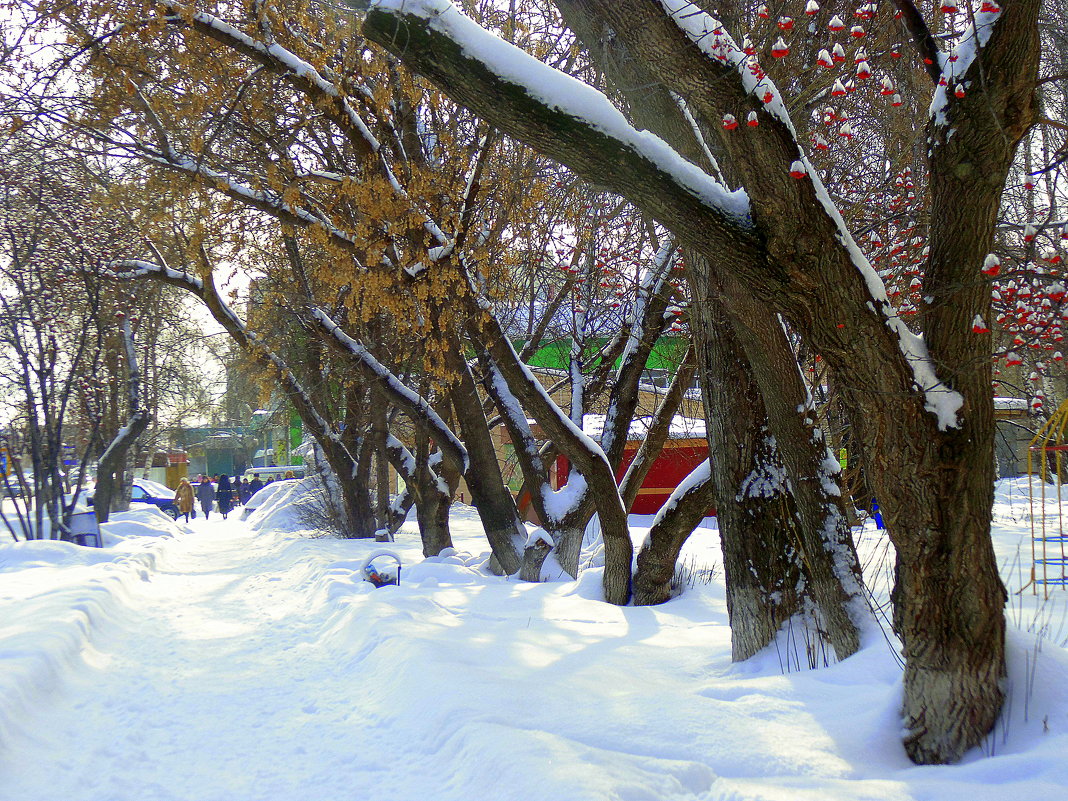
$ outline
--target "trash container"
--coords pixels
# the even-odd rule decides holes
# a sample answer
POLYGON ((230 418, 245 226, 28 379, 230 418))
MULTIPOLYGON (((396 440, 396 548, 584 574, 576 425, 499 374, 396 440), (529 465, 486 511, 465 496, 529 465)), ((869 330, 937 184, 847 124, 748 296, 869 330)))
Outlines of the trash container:
POLYGON ((93 510, 77 511, 71 515, 70 524, 72 539, 76 544, 92 547, 102 547, 102 541, 100 529, 93 510))

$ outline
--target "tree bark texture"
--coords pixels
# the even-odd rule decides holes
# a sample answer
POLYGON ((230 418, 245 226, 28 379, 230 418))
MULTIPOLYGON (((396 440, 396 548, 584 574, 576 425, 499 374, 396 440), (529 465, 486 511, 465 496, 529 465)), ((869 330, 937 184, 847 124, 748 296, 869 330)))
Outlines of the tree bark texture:
MULTIPOLYGON (((717 517, 723 553, 728 609, 732 632, 732 658, 736 661, 747 659, 768 645, 788 619, 802 611, 803 572, 801 559, 794 545, 796 522, 785 478, 771 443, 764 403, 742 351, 725 318, 716 318, 717 305, 699 303, 694 310, 704 318, 694 328, 712 467, 712 484, 716 490, 717 517)), ((677 538, 667 535, 662 553, 670 553, 677 538)), ((704 299, 708 289, 693 297, 704 299)))
POLYGON ((471 465, 465 476, 472 500, 485 530, 496 565, 507 576, 519 571, 521 564, 519 550, 526 539, 525 528, 520 520, 515 503, 504 481, 480 397, 470 367, 462 357, 463 349, 457 342, 448 352, 449 366, 457 379, 450 389, 450 401, 467 450, 471 465))
MULTIPOLYGON (((797 544, 807 581, 806 587, 817 607, 821 628, 839 659, 845 659, 861 647, 857 621, 866 615, 862 586, 861 570, 845 511, 837 461, 830 455, 794 353, 780 319, 763 305, 756 302, 744 287, 726 277, 729 292, 718 287, 718 306, 728 311, 731 327, 763 399, 768 417, 768 425, 790 480, 789 489, 797 522, 797 544)), ((693 270, 704 270, 707 278, 714 280, 704 257, 695 253, 688 262, 693 270)), ((711 283, 698 279, 697 286, 711 283)))
MULTIPOLYGON (((746 418, 736 415, 729 418, 717 416, 711 420, 710 440, 719 455, 714 464, 714 485, 722 489, 717 502, 718 520, 723 552, 728 608, 732 632, 732 658, 736 661, 748 659, 769 644, 787 621, 803 610, 800 588, 804 587, 801 559, 795 548, 794 526, 784 527, 784 519, 792 524, 789 494, 775 485, 777 458, 765 428, 763 437, 753 437, 759 427, 737 425, 746 418), (752 486, 753 479, 764 486, 759 489, 752 486)), ((723 401, 748 401, 748 410, 762 411, 759 395, 751 385, 741 392, 736 373, 726 382, 710 387, 709 395, 723 401)), ((717 342, 709 347, 714 359, 720 346, 717 342)))

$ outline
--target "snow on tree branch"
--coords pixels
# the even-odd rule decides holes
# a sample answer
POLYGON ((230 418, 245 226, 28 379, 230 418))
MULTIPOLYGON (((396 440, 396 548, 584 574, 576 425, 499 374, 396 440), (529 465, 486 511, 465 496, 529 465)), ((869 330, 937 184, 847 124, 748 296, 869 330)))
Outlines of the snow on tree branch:
POLYGON ((901 21, 910 35, 913 45, 919 54, 926 70, 933 80, 937 83, 941 76, 945 55, 938 46, 936 41, 919 10, 911 0, 892 0, 893 4, 901 14, 901 21))
POLYGON ((201 162, 183 155, 172 149, 167 152, 158 154, 144 153, 141 157, 149 162, 197 177, 205 183, 221 192, 254 208, 260 209, 285 222, 289 222, 302 227, 319 226, 330 236, 350 249, 357 244, 354 237, 335 226, 326 218, 306 209, 290 204, 278 193, 268 190, 258 190, 237 181, 208 167, 201 162))
MULTIPOLYGON (((382 151, 381 145, 366 123, 335 82, 328 79, 311 64, 271 39, 267 42, 258 41, 227 22, 205 12, 191 12, 172 0, 161 0, 161 5, 175 12, 172 21, 188 23, 206 35, 236 49, 259 62, 291 76, 297 85, 310 96, 331 98, 341 108, 341 120, 349 130, 354 132, 365 150, 376 157, 378 168, 397 196, 411 202, 411 197, 400 182, 382 151)), ((441 246, 447 245, 449 239, 436 222, 420 208, 424 227, 441 246)))
POLYGON ((122 279, 150 278, 181 288, 200 298, 216 320, 238 344, 278 371, 280 382, 284 390, 310 427, 318 429, 314 434, 328 439, 340 445, 340 439, 326 420, 318 413, 310 397, 282 359, 275 354, 252 333, 229 305, 222 299, 209 275, 207 281, 173 269, 164 264, 156 264, 142 260, 130 259, 113 262, 110 267, 116 277, 122 279))
POLYGON ((310 315, 334 341, 359 362, 361 366, 375 378, 381 388, 397 406, 405 410, 417 425, 424 426, 444 453, 453 461, 462 474, 466 474, 471 466, 466 448, 432 407, 428 401, 405 385, 384 365, 375 358, 366 348, 343 331, 326 312, 319 308, 311 308, 310 315))
MULTIPOLYGON (((416 57, 418 70, 431 73, 433 63, 451 55, 434 49, 436 45, 450 44, 459 50, 458 57, 469 62, 468 72, 477 65, 480 79, 492 82, 493 91, 552 118, 551 125, 563 135, 569 129, 584 135, 596 133, 606 146, 659 183, 666 182, 699 201, 732 227, 749 228, 749 200, 743 191, 727 192, 719 182, 679 155, 661 139, 646 131, 637 131, 603 94, 582 82, 544 64, 477 25, 446 0, 378 0, 368 13, 364 28, 366 35, 406 60, 416 57), (413 51, 415 35, 432 36, 434 45, 426 41, 413 51)), ((450 83, 445 92, 453 93, 462 88, 450 83)), ((489 120, 507 130, 501 117, 489 120)), ((602 174, 598 180, 608 184, 612 176, 602 174)))
POLYGON ((880 314, 897 339, 899 347, 911 370, 916 387, 924 393, 926 409, 936 416, 940 431, 959 425, 958 413, 964 402, 963 397, 940 380, 922 337, 912 333, 898 315, 889 300, 884 283, 854 239, 849 228, 814 166, 803 151, 779 90, 761 69, 753 69, 755 61, 738 46, 727 32, 722 23, 687 0, 660 0, 661 4, 681 30, 709 57, 736 70, 746 92, 760 99, 764 109, 783 125, 793 138, 802 165, 820 204, 835 226, 839 242, 864 280, 871 298, 870 309, 880 314))
POLYGON ((200 295, 204 288, 203 281, 194 275, 150 262, 133 259, 126 259, 112 264, 112 269, 121 270, 113 273, 115 278, 124 279, 159 276, 167 279, 168 283, 182 286, 196 294, 200 295))
MULTIPOLYGON (((752 238, 748 198, 743 192, 728 193, 714 180, 651 134, 636 131, 604 96, 592 88, 541 63, 476 25, 444 0, 378 0, 365 17, 364 33, 489 121, 588 178, 624 195, 667 225, 684 240, 710 252, 723 253, 727 242, 736 256, 760 247, 752 238), (701 210, 685 202, 686 196, 700 200, 701 210), (699 217, 704 221, 699 230, 691 223, 699 217)), ((883 282, 861 251, 814 168, 804 156, 778 91, 745 67, 726 37, 719 42, 720 59, 716 58, 716 21, 693 5, 674 0, 662 0, 675 9, 672 23, 714 62, 732 61, 739 88, 747 93, 761 87, 773 95, 765 105, 793 140, 792 149, 804 164, 819 205, 828 216, 849 263, 860 273, 868 298, 868 308, 889 328, 909 369, 914 387, 924 394, 926 408, 936 415, 940 430, 955 426, 963 398, 939 380, 923 340, 910 332, 891 306, 883 282)))
POLYGON ((929 115, 935 125, 942 126, 948 123, 947 113, 951 96, 963 97, 972 83, 964 79, 980 51, 988 42, 994 30, 995 24, 1001 17, 1001 8, 995 3, 983 3, 982 9, 972 13, 972 18, 964 35, 947 57, 944 58, 931 103, 929 115))

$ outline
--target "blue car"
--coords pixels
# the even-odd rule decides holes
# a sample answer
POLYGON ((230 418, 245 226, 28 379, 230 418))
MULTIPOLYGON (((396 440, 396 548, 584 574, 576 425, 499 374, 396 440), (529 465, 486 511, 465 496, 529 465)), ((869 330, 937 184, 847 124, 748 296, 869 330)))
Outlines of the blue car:
MULTIPOLYGON (((139 479, 134 479, 131 494, 131 503, 146 503, 156 506, 173 519, 177 519, 179 512, 174 499, 174 491, 161 484, 149 480, 139 479)), ((91 507, 93 501, 92 495, 88 499, 88 503, 91 507)))

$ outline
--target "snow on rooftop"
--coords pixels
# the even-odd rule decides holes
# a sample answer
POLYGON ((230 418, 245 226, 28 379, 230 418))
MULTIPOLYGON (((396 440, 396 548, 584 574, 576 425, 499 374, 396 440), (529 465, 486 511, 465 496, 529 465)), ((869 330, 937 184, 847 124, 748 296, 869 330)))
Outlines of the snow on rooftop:
MULTIPOLYGON (((706 426, 703 420, 676 415, 672 420, 669 432, 669 439, 681 439, 702 438, 706 437, 706 426)), ((586 434, 595 439, 599 439, 602 433, 606 416, 602 414, 588 414, 584 416, 583 429, 586 434)), ((630 424, 628 435, 628 440, 643 440, 647 436, 652 417, 637 417, 630 424)))
POLYGON ((994 408, 998 411, 1028 411, 1028 403, 1027 399, 1007 397, 994 397, 994 408))

